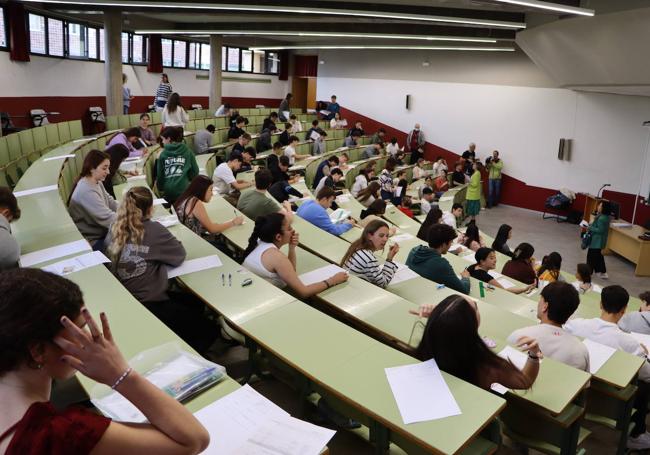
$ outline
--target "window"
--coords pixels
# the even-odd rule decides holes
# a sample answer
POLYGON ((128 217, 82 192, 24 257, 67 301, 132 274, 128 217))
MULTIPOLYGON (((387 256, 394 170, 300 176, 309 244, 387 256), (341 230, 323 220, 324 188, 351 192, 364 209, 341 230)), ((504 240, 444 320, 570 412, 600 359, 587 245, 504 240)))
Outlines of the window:
POLYGON ((29 18, 30 46, 30 52, 40 54, 46 54, 46 46, 45 23, 45 17, 29 13, 28 19, 29 18))
POLYGON ((222 66, 221 70, 224 71, 226 71, 227 67, 227 48, 224 46, 222 46, 222 66))
POLYGON ((200 43, 189 42, 188 63, 188 68, 198 68, 200 64, 200 43))
POLYGON ((4 8, 0 7, 0 47, 7 47, 6 29, 5 22, 4 12, 4 8))
POLYGON ((186 68, 186 56, 187 42, 174 40, 174 44, 173 49, 174 49, 173 56, 173 66, 177 68, 186 68))
POLYGON ((145 63, 145 57, 146 53, 144 49, 144 45, 145 41, 144 37, 141 35, 132 35, 132 63, 145 63))
POLYGON ((278 74, 279 72, 279 64, 280 60, 279 58, 279 54, 275 52, 270 52, 267 54, 267 58, 266 73, 271 74, 278 74))
POLYGON ((241 52, 241 71, 244 72, 251 72, 252 70, 252 56, 253 52, 249 50, 242 49, 241 52))
POLYGON ((122 63, 129 63, 129 33, 122 32, 121 35, 121 53, 122 63))
POLYGON ((231 71, 236 72, 240 71, 240 48, 234 48, 228 47, 227 52, 228 59, 227 60, 227 71, 231 71))
POLYGON ((200 47, 200 69, 205 70, 209 70, 210 68, 210 45, 208 44, 201 44, 200 47))
POLYGON ((264 73, 266 72, 265 63, 265 52, 263 51, 254 51, 253 58, 253 72, 256 73, 264 73))
POLYGON ((48 18, 48 55, 63 57, 64 55, 64 30, 63 21, 51 18, 48 18))
POLYGON ((98 46, 97 37, 98 29, 90 27, 88 29, 88 59, 98 59, 97 46, 98 46))
POLYGON ((172 67, 172 40, 168 39, 161 39, 162 49, 162 62, 163 66, 172 67))
POLYGON ((86 28, 84 25, 73 23, 68 23, 68 54, 70 57, 85 58, 87 57, 87 43, 86 28))
POLYGON ((104 29, 102 28, 103 29, 99 29, 99 58, 102 62, 103 61, 105 60, 105 56, 104 35, 104 29))

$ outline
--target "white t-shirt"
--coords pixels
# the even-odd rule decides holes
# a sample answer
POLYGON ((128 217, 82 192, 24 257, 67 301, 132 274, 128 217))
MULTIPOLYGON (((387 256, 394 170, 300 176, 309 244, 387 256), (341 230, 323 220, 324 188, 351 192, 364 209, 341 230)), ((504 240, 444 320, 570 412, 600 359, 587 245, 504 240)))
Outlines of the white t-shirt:
POLYGON ((508 337, 507 342, 511 345, 516 345, 518 339, 524 336, 531 337, 537 341, 544 356, 588 372, 589 370, 589 353, 587 348, 577 337, 570 334, 562 328, 547 324, 541 324, 516 330, 508 337))
POLYGON ((450 226, 455 229, 457 228, 457 220, 455 216, 450 212, 448 211, 444 211, 441 220, 441 222, 450 226))
POLYGON ((294 148, 290 145, 289 145, 285 147, 284 151, 284 155, 288 157, 290 162, 290 166, 295 164, 295 157, 296 153, 295 148, 294 148))
POLYGON ((422 214, 428 214, 432 207, 432 203, 429 202, 424 199, 421 199, 420 206, 420 207, 422 214))
POLYGON ((217 190, 219 194, 224 195, 228 194, 233 191, 231 184, 236 182, 233 171, 226 162, 219 164, 215 170, 212 178, 214 185, 217 190))
POLYGON ((364 174, 359 174, 355 179, 351 189, 351 194, 355 197, 357 197, 359 192, 364 189, 368 186, 368 182, 367 179, 364 174))
MULTIPOLYGON (((567 322, 564 327, 566 331, 576 336, 582 337, 640 357, 645 357, 646 355, 638 341, 629 334, 622 331, 616 324, 605 321, 600 318, 588 319, 576 318, 567 322)), ((650 383, 650 364, 646 361, 642 366, 639 372, 639 379, 650 383)))
POLYGON ((321 189, 325 187, 325 183, 328 177, 329 176, 325 176, 323 177, 322 177, 314 191, 314 194, 317 195, 320 191, 321 189))
POLYGON ((388 143, 390 144, 387 144, 386 149, 387 153, 394 157, 395 156, 400 152, 399 144, 395 143, 397 144, 388 143))
POLYGON ((447 165, 443 163, 436 162, 433 166, 433 178, 443 175, 443 171, 447 171, 448 169, 447 165))

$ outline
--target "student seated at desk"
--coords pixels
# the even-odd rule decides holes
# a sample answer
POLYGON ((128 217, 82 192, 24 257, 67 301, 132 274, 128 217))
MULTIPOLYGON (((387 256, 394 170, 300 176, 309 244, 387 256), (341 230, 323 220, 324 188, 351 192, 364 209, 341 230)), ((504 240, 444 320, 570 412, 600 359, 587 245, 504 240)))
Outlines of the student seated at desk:
POLYGON ((133 127, 117 133, 110 138, 106 145, 107 149, 114 145, 120 144, 126 147, 129 153, 129 157, 139 157, 148 152, 146 148, 138 150, 133 145, 140 142, 141 136, 140 128, 136 127, 133 127))
POLYGON ((239 116, 235 118, 235 122, 230 128, 227 135, 229 142, 234 142, 238 140, 242 135, 247 132, 243 129, 245 125, 245 121, 244 117, 239 116))
POLYGON ((302 123, 298 120, 296 115, 295 114, 291 114, 289 118, 289 122, 292 126, 293 133, 295 134, 303 131, 302 123))
POLYGON ((339 169, 343 170, 347 170, 350 159, 348 154, 344 152, 339 157, 339 166, 338 164, 339 169))
POLYGON ((20 257, 20 247, 16 239, 12 236, 10 223, 19 219, 21 214, 20 208, 18 207, 17 200, 9 187, 0 187, 0 272, 6 270, 18 267, 18 261, 20 257))
POLYGON ((241 153, 239 150, 234 150, 230 153, 229 158, 230 159, 235 156, 239 155, 242 159, 242 164, 240 168, 235 172, 235 175, 240 172, 247 172, 253 170, 253 162, 256 158, 256 152, 255 148, 251 146, 247 146, 241 153))
POLYGON ((284 154, 289 160, 292 167, 296 160, 301 160, 312 156, 308 154, 296 154, 296 148, 299 142, 299 138, 294 135, 289 138, 289 145, 286 146, 284 150, 284 154))
POLYGON ((584 294, 593 289, 592 278, 592 269, 587 263, 581 263, 577 265, 575 277, 577 281, 573 282, 573 286, 577 289, 579 293, 584 294))
POLYGON ((431 189, 433 191, 434 186, 433 183, 433 177, 431 176, 428 176, 424 177, 424 182, 418 188, 418 198, 422 200, 424 190, 427 188, 431 189))
POLYGON ((347 136, 344 140, 343 146, 346 147, 350 148, 357 147, 359 144, 358 140, 359 142, 360 134, 356 131, 355 130, 351 136, 347 136))
POLYGON ((81 172, 73 188, 68 205, 68 211, 78 230, 91 245, 94 250, 103 250, 104 240, 111 224, 116 218, 117 203, 114 198, 110 196, 102 183, 109 174, 110 164, 109 154, 98 150, 91 150, 84 160, 81 172))
POLYGON ((268 130, 273 133, 274 133, 279 130, 278 129, 276 125, 279 120, 279 118, 277 112, 271 112, 269 116, 270 117, 265 118, 263 122, 262 130, 268 130))
MULTIPOLYGON (((402 160, 404 157, 403 147, 400 148, 398 143, 397 138, 393 137, 390 142, 390 143, 386 145, 386 151, 388 156, 392 157, 400 164, 402 164, 402 160)), ((420 178, 415 176, 416 172, 414 167, 413 174, 413 179, 420 178)))
POLYGON ((418 180, 427 176, 431 174, 431 172, 423 168, 425 162, 424 158, 419 158, 416 164, 413 168, 412 172, 413 180, 418 180))
POLYGON ((544 356, 569 365, 578 369, 589 372, 589 353, 587 347, 576 337, 565 331, 562 327, 574 313, 580 304, 580 298, 577 291, 569 283, 557 282, 550 284, 543 289, 537 307, 537 317, 541 324, 515 330, 507 339, 508 344, 516 345, 523 336, 536 339, 544 356))
POLYGON ((447 175, 447 171, 442 171, 442 174, 438 176, 433 179, 433 186, 434 192, 437 198, 440 198, 445 192, 449 190, 449 184, 447 175))
POLYGON ((452 187, 463 185, 468 182, 468 178, 463 170, 463 163, 458 161, 455 165, 454 171, 452 174, 452 187))
POLYGON ((561 270, 562 258, 560 254, 556 252, 553 252, 548 255, 543 257, 540 266, 537 271, 538 280, 547 282, 564 281, 564 278, 561 274, 561 270))
POLYGON ((448 166, 446 161, 443 157, 439 156, 438 156, 435 161, 433 165, 432 175, 434 178, 438 177, 442 175, 446 175, 446 173, 448 170, 448 166))
POLYGON ((475 222, 474 221, 470 221, 466 228, 465 232, 462 238, 462 244, 466 247, 475 252, 480 248, 485 247, 485 243, 475 222))
POLYGON ((617 324, 623 330, 627 332, 633 332, 646 334, 650 334, 650 291, 644 291, 639 296, 640 302, 641 300, 639 311, 626 313, 617 324))
POLYGON ((524 369, 520 370, 509 361, 501 358, 488 347, 478 331, 480 324, 480 314, 476 302, 460 295, 450 295, 435 306, 431 305, 422 306, 419 312, 411 312, 429 318, 415 356, 424 361, 434 358, 440 370, 489 391, 492 384, 497 383, 511 389, 530 389, 537 377, 542 354, 536 340, 525 337, 520 339, 516 347, 528 351, 528 356, 524 369))
POLYGON ((266 161, 266 168, 270 170, 273 173, 276 168, 278 167, 279 163, 279 159, 283 154, 283 145, 279 142, 275 142, 272 146, 271 153, 267 156, 266 161))
POLYGON ((104 151, 109 155, 110 163, 108 176, 102 182, 107 192, 115 199, 114 186, 126 183, 127 181, 127 175, 138 175, 137 171, 127 172, 123 172, 120 170, 120 166, 127 157, 129 157, 129 152, 126 146, 122 144, 115 144, 104 151))
POLYGON ((324 187, 320 192, 316 194, 316 200, 308 200, 300 206, 296 213, 300 217, 314 225, 334 235, 340 235, 350 230, 353 226, 353 219, 340 223, 334 224, 331 220, 327 211, 332 205, 336 196, 335 191, 328 187, 324 187))
POLYGON ((512 257, 504 266, 501 273, 506 276, 510 277, 525 284, 532 285, 537 285, 537 275, 534 268, 534 264, 535 260, 533 256, 534 252, 534 247, 528 243, 525 242, 518 245, 515 250, 512 257))
POLYGON ((319 127, 319 120, 316 119, 312 121, 311 126, 306 132, 305 137, 305 141, 313 141, 312 134, 314 132, 321 136, 324 131, 319 127))
POLYGON ((153 314, 200 353, 204 353, 217 338, 218 327, 204 318, 204 304, 186 294, 179 292, 169 292, 167 266, 176 267, 182 264, 186 257, 185 248, 166 227, 151 219, 153 211, 153 197, 151 191, 144 187, 132 187, 124 195, 123 200, 118 210, 118 215, 106 238, 106 252, 112 263, 111 270, 127 290, 153 314))
POLYGON ((322 178, 329 175, 331 170, 339 165, 339 159, 336 155, 333 155, 322 161, 318 166, 315 173, 312 188, 316 189, 322 178))
POLYGON ((401 203, 398 208, 399 210, 410 218, 412 219, 414 218, 414 214, 412 208, 411 210, 412 205, 412 201, 410 196, 404 196, 402 199, 401 203))
POLYGON ((180 222, 198 235, 203 235, 207 232, 211 234, 219 234, 232 227, 243 224, 243 216, 236 216, 231 220, 224 223, 214 223, 208 214, 205 205, 210 202, 213 196, 213 182, 209 177, 202 175, 197 175, 193 180, 183 194, 178 198, 174 204, 174 209, 180 222))
POLYGON ((304 196, 302 193, 290 185, 289 181, 285 180, 280 180, 274 182, 268 190, 270 195, 277 201, 282 204, 286 201, 292 196, 299 198, 303 198, 304 196))
POLYGON ((512 234, 512 227, 507 224, 502 224, 499 228, 496 236, 492 244, 492 248, 496 251, 513 258, 513 253, 507 243, 507 241, 511 238, 512 234))
POLYGON ((348 135, 352 137, 356 136, 357 138, 365 135, 365 132, 362 126, 362 122, 360 121, 356 121, 354 127, 353 127, 349 130, 348 135))
POLYGON ((151 119, 148 113, 144 113, 140 115, 139 124, 139 128, 141 137, 141 141, 139 144, 135 142, 134 147, 137 149, 141 149, 142 147, 153 146, 156 142, 156 137, 152 130, 149 127, 151 119))
POLYGON ((417 235, 418 238, 424 241, 428 241, 428 233, 431 226, 435 225, 440 223, 443 215, 442 211, 437 207, 433 207, 428 213, 425 219, 419 229, 417 235))
POLYGON ((288 122, 286 122, 284 131, 279 135, 278 141, 282 146, 286 146, 289 145, 290 141, 290 137, 294 134, 292 124, 288 122))
MULTIPOLYGON (((378 261, 374 254, 375 251, 383 251, 390 235, 390 230, 388 224, 384 221, 376 218, 366 224, 360 238, 352 243, 341 261, 341 266, 349 271, 350 273, 382 288, 387 287, 399 267, 393 262, 393 258, 399 252, 399 245, 396 243, 390 246, 384 264, 380 266, 378 261)), ((384 201, 376 201, 382 203, 384 201)))
POLYGON ((331 170, 327 176, 323 176, 313 192, 317 195, 321 189, 325 187, 329 187, 336 191, 337 191, 337 185, 343 177, 343 173, 340 168, 336 167, 331 170))
POLYGON ((422 214, 428 214, 433 207, 437 207, 437 203, 435 201, 435 196, 433 190, 427 187, 425 187, 422 192, 422 196, 420 202, 420 210, 422 214))
POLYGON ((271 185, 272 181, 272 175, 267 169, 257 170, 254 177, 255 179, 255 189, 249 191, 245 191, 239 198, 237 204, 238 209, 251 220, 255 220, 260 216, 266 215, 277 212, 283 213, 292 211, 289 204, 283 208, 274 198, 267 197, 267 191, 271 185))
POLYGON ((455 229, 457 228, 457 224, 458 220, 463 216, 463 208, 462 204, 458 203, 453 203, 451 211, 444 211, 442 217, 441 222, 450 226, 455 229))
POLYGON ((214 125, 210 124, 205 127, 206 128, 200 130, 195 133, 193 142, 194 146, 194 150, 196 154, 200 154, 207 153, 209 148, 212 147, 213 132, 214 134, 215 130, 214 125))
POLYGON ((393 205, 400 206, 402 198, 406 195, 407 190, 408 186, 408 182, 406 178, 407 174, 406 171, 403 170, 398 172, 395 181, 396 182, 394 195, 391 201, 393 205))
POLYGON ((372 181, 363 189, 359 191, 356 198, 364 207, 368 207, 372 204, 377 200, 381 200, 379 194, 380 188, 380 184, 376 181, 372 181))
MULTIPOLYGON (((599 318, 588 319, 576 318, 568 321, 564 327, 571 334, 594 341, 645 359, 648 353, 645 347, 632 336, 619 328, 618 324, 626 312, 629 299, 629 295, 625 289, 618 285, 612 285, 603 288, 600 301, 601 314, 599 318)), ((648 400, 650 396, 650 364, 646 359, 638 372, 639 381, 637 383, 638 389, 634 405, 637 412, 633 414, 632 420, 634 424, 627 441, 627 448, 633 450, 650 449, 650 434, 646 430, 646 416, 648 409, 648 400)))
POLYGON ((252 139, 251 135, 247 133, 243 133, 242 135, 238 137, 235 143, 231 149, 228 156, 229 158, 233 154, 237 154, 242 155, 250 143, 252 139))
POLYGON ((220 195, 233 205, 236 205, 241 190, 251 187, 253 183, 235 179, 234 171, 238 171, 241 167, 243 162, 242 156, 238 155, 235 155, 225 162, 216 167, 212 178, 215 187, 220 195))
POLYGON ((366 167, 360 170, 358 175, 357 175, 350 191, 353 196, 357 198, 362 190, 368 187, 369 183, 374 176, 374 166, 370 167, 366 167))
POLYGON ((285 156, 280 156, 276 167, 270 169, 272 175, 273 183, 280 181, 286 181, 290 183, 295 183, 300 179, 300 175, 295 175, 291 176, 287 173, 290 166, 289 162, 289 158, 285 156))
MULTIPOLYGON (((359 225, 364 228, 367 227, 370 222, 377 220, 381 220, 381 217, 385 214, 386 208, 386 202, 380 199, 377 199, 365 209, 361 210, 359 225)), ((389 229, 389 235, 391 236, 396 233, 396 227, 392 225, 389 229)))
POLYGON ((477 279, 497 288, 505 289, 514 294, 519 294, 527 292, 534 288, 534 284, 519 288, 513 287, 507 289, 502 286, 500 282, 487 272, 496 268, 497 260, 496 253, 492 248, 482 247, 476 251, 475 256, 476 263, 468 267, 467 270, 473 278, 477 279))
POLYGON ((369 159, 373 157, 377 156, 380 154, 383 147, 383 143, 379 142, 374 142, 376 143, 372 143, 365 148, 361 155, 360 159, 363 160, 369 159))
POLYGON ((308 298, 348 280, 347 273, 340 272, 320 282, 308 285, 302 283, 296 271, 296 254, 295 250, 299 242, 299 238, 291 223, 292 215, 277 213, 258 217, 247 248, 244 254, 245 258, 243 266, 272 284, 282 289, 287 287, 296 293, 301 298, 308 298), (280 250, 284 245, 288 245, 288 257, 280 250))
POLYGON ((334 117, 330 121, 330 128, 333 129, 341 129, 346 127, 347 126, 347 122, 345 119, 341 119, 340 113, 336 112, 334 117))
POLYGON ((373 134, 372 138, 371 136, 370 143, 379 143, 383 144, 385 142, 385 138, 386 132, 384 128, 379 128, 375 134, 373 134))
POLYGON ((0 402, 4 404, 0 423, 0 451, 6 455, 47 454, 151 453, 194 454, 202 452, 209 444, 209 434, 187 408, 130 368, 113 339, 107 317, 101 312, 101 322, 95 320, 85 307, 81 290, 76 284, 62 277, 37 269, 17 269, 0 273, 0 350, 3 354, 0 370, 0 402), (135 425, 120 423, 79 406, 54 407, 50 400, 53 380, 64 381, 72 378, 77 371, 96 382, 113 388, 145 415, 148 423, 135 425))
POLYGON ((391 200, 394 194, 394 182, 392 174, 397 166, 397 161, 393 158, 388 158, 385 164, 385 168, 381 172, 379 176, 379 182, 381 186, 381 198, 385 200, 391 200))
POLYGON ((161 134, 164 146, 164 148, 157 160, 157 177, 156 184, 158 189, 169 203, 173 204, 178 197, 183 193, 190 183, 199 173, 199 168, 194 154, 186 145, 183 141, 183 132, 182 128, 176 127, 167 127, 161 134))
POLYGON ((470 273, 466 270, 462 270, 460 280, 448 261, 441 256, 446 254, 456 238, 456 231, 447 225, 443 224, 435 224, 430 227, 428 231, 428 246, 418 245, 411 250, 407 258, 406 265, 416 273, 423 277, 436 282, 456 291, 469 295, 470 289, 470 273))

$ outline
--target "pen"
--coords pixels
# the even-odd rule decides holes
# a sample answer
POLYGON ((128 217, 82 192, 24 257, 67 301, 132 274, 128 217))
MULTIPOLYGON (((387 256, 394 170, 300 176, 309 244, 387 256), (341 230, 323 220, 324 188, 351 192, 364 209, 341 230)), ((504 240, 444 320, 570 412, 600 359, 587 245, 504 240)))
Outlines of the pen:
POLYGON ((231 286, 232 282, 232 281, 231 277, 232 279, 230 272, 228 276, 229 286, 231 286))
POLYGON ((225 277, 224 273, 221 274, 222 282, 222 286, 225 286, 225 277))

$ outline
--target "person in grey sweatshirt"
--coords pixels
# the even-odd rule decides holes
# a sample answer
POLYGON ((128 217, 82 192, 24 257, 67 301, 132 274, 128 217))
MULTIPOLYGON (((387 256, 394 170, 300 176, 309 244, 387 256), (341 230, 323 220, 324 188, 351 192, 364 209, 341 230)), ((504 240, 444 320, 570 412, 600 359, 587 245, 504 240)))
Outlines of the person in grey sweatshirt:
POLYGON ((618 326, 623 330, 627 332, 633 332, 645 334, 650 334, 650 291, 645 291, 638 296, 641 301, 639 311, 631 312, 626 313, 618 322, 618 326))
POLYGON ((72 192, 68 205, 68 211, 75 224, 86 240, 90 243, 94 250, 103 250, 104 239, 111 224, 115 219, 118 205, 114 198, 110 196, 104 187, 103 182, 110 173, 110 159, 107 153, 97 150, 91 150, 85 158, 79 178, 72 192))
POLYGON ((168 267, 176 267, 182 264, 186 257, 186 251, 183 246, 166 227, 151 219, 153 208, 153 195, 147 187, 133 187, 126 192, 122 203, 118 209, 116 221, 112 225, 106 239, 106 252, 112 263, 112 271, 128 291, 159 319, 199 352, 205 352, 215 340, 219 333, 218 327, 203 317, 204 309, 203 303, 183 293, 169 291, 168 267))
POLYGON ((4 187, 0 187, 0 271, 18 267, 18 262, 20 255, 20 247, 17 241, 11 233, 10 222, 20 219, 20 210, 18 206, 17 201, 10 188, 4 187))

